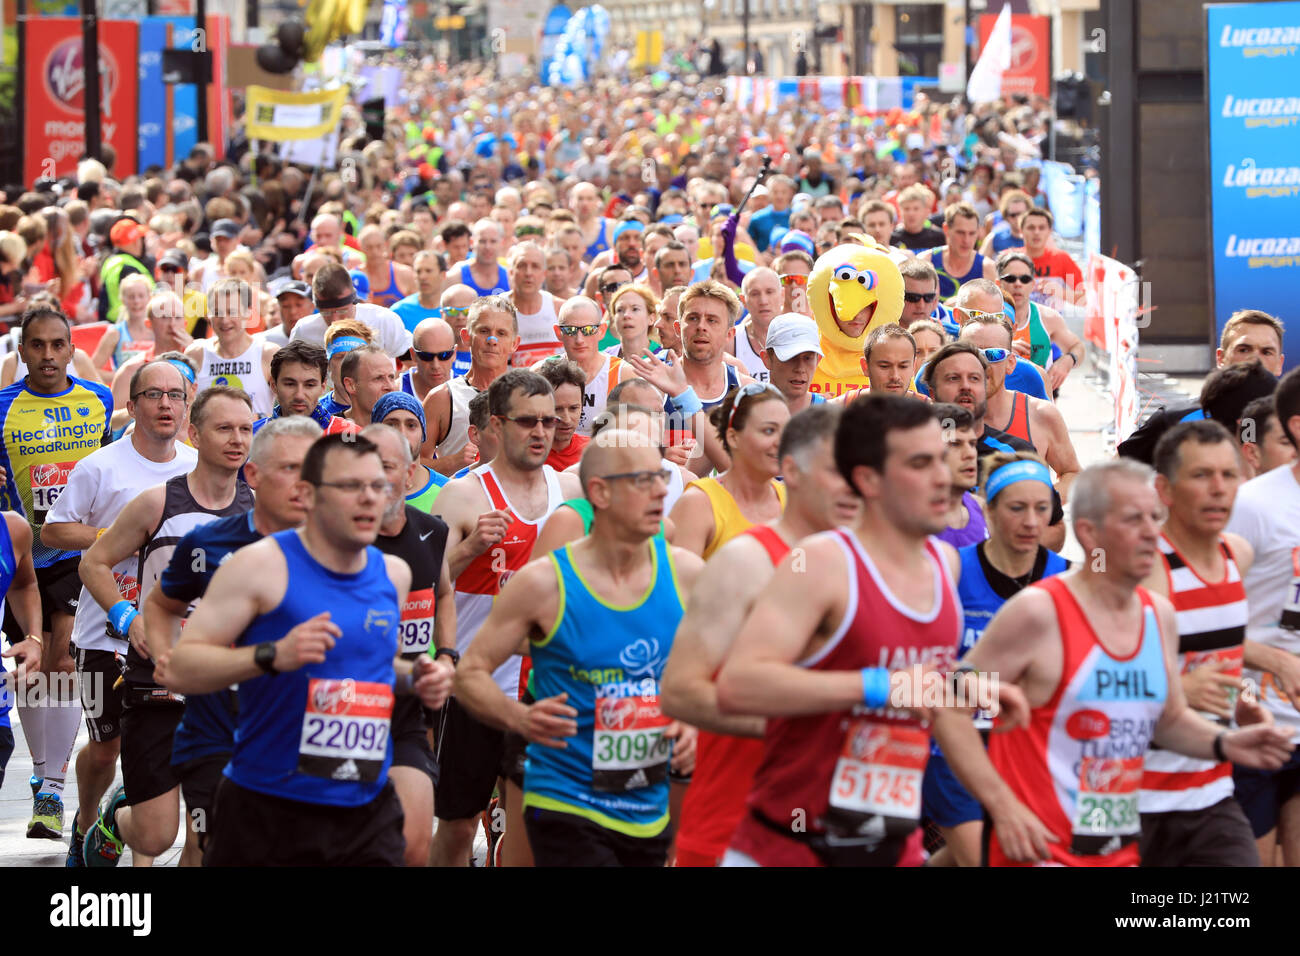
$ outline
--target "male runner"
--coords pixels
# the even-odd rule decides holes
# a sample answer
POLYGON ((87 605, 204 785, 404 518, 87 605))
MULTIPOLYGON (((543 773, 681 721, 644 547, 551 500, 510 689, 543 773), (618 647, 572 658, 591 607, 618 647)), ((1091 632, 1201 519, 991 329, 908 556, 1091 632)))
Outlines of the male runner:
MULTIPOLYGON (((1230 434, 1218 422, 1200 421, 1178 424, 1161 438, 1155 453, 1156 489, 1168 513, 1158 542, 1161 556, 1142 586, 1171 600, 1178 627, 1178 667, 1187 705, 1222 728, 1230 726, 1235 712, 1238 725, 1271 720, 1251 695, 1239 695, 1248 609, 1242 578, 1254 559, 1250 546, 1236 534, 1223 534, 1242 478, 1241 461, 1230 434)), ((1226 762, 1199 760, 1154 747, 1146 755, 1139 805, 1142 827, 1140 850, 1143 866, 1259 866, 1259 858, 1250 825, 1233 795, 1232 766, 1226 762)))
POLYGON ((542 364, 538 372, 552 385, 558 422, 547 463, 559 472, 577 465, 590 438, 576 433, 582 416, 586 377, 581 367, 572 361, 555 359, 542 364))
POLYGON ((1246 479, 1263 474, 1283 465, 1293 464, 1297 458, 1296 448, 1291 445, 1277 418, 1272 395, 1251 401, 1243 410, 1238 429, 1238 441, 1247 470, 1246 479))
POLYGON ((116 639, 129 641, 124 668, 121 759, 124 782, 107 798, 93 827, 87 831, 83 856, 88 865, 116 866, 125 843, 146 857, 157 857, 173 844, 179 823, 179 781, 171 765, 173 735, 185 703, 157 682, 152 671, 155 658, 166 647, 151 647, 137 606, 154 588, 181 537, 191 529, 229 515, 246 513, 253 505, 252 494, 237 475, 245 462, 252 435, 253 411, 247 394, 228 386, 213 385, 197 394, 191 410, 189 436, 198 456, 193 471, 147 489, 127 504, 82 558, 81 577, 91 596, 108 614, 108 626, 116 639), (136 602, 123 598, 112 568, 138 553, 136 602))
POLYGON ((962 285, 974 279, 994 280, 997 276, 993 261, 976 251, 980 224, 978 212, 969 203, 962 201, 949 206, 943 212, 943 230, 947 244, 919 253, 918 257, 933 265, 938 277, 940 299, 947 300, 954 296, 962 285))
POLYGON ((1277 318, 1259 310, 1243 309, 1233 313, 1224 327, 1219 346, 1216 351, 1216 365, 1221 368, 1227 365, 1247 363, 1258 358, 1265 367, 1276 376, 1281 376, 1284 365, 1284 355, 1282 349, 1284 330, 1282 324, 1277 318))
POLYGON ((1262 724, 1235 730, 1222 729, 1189 709, 1177 673, 1177 620, 1168 600, 1139 586, 1156 564, 1162 512, 1149 467, 1126 458, 1088 467, 1076 479, 1072 507, 1073 530, 1088 557, 1071 570, 1028 587, 1008 601, 958 667, 958 681, 983 673, 998 674, 1004 706, 1013 687, 1031 710, 1009 713, 1011 730, 990 736, 987 753, 966 707, 937 707, 934 733, 953 772, 986 810, 993 826, 985 828, 988 863, 995 866, 1042 862, 1079 866, 1124 866, 1138 863, 1140 826, 1138 807, 1143 761, 1151 742, 1194 758, 1277 770, 1293 751, 1286 730, 1262 724))
POLYGON ((891 323, 877 328, 870 333, 865 344, 862 362, 863 373, 867 375, 870 389, 878 394, 887 393, 904 396, 909 392, 915 371, 916 355, 916 344, 910 333, 897 324, 891 323))
MULTIPOLYGON (((69 647, 78 596, 77 553, 41 540, 42 527, 77 464, 106 442, 113 406, 109 389, 97 381, 82 380, 67 373, 73 354, 68 318, 53 308, 38 306, 26 310, 20 324, 19 352, 28 374, 0 391, 0 466, 3 470, 0 509, 24 514, 33 532, 33 561, 41 592, 43 649, 40 668, 55 688, 54 675, 73 671, 69 647)), ((26 831, 31 838, 61 839, 63 816, 62 794, 68 763, 75 740, 79 715, 74 700, 62 700, 60 707, 28 695, 17 707, 33 762, 34 813, 26 831)), ((4 628, 9 634, 27 633, 15 623, 4 628)))
POLYGON ((519 337, 516 313, 513 305, 506 297, 493 295, 477 299, 470 308, 468 324, 461 338, 470 346, 471 362, 469 371, 430 391, 423 402, 429 432, 420 456, 440 473, 449 476, 473 462, 476 450, 468 447, 468 402, 474 395, 485 390, 508 369, 509 358, 518 345, 519 337))
POLYGON ((1032 259, 1035 279, 1031 296, 1032 301, 1055 308, 1059 311, 1062 307, 1082 300, 1084 293, 1083 274, 1071 256, 1051 243, 1054 218, 1048 209, 1034 206, 1021 215, 1020 227, 1024 240, 1025 253, 1032 259))
POLYGON ((40 616, 40 595, 31 555, 33 536, 30 526, 22 515, 14 512, 4 512, 0 521, 0 594, 18 620, 26 637, 16 640, 0 656, 15 659, 17 665, 13 673, 7 672, 0 663, 0 785, 3 781, 6 766, 14 750, 15 743, 10 721, 10 713, 15 696, 30 685, 31 680, 39 673, 43 639, 37 633, 40 616))
POLYGON ((349 271, 335 262, 329 262, 320 268, 312 282, 312 294, 317 313, 300 320, 291 333, 291 340, 300 339, 325 347, 325 333, 329 326, 343 319, 360 321, 372 330, 376 342, 394 359, 406 353, 411 344, 411 333, 392 309, 359 301, 349 271))
POLYGON ((452 378, 467 375, 471 365, 471 353, 465 333, 467 328, 470 308, 478 296, 474 289, 461 283, 444 289, 440 298, 441 316, 453 328, 456 351, 456 355, 452 369, 452 378))
POLYGON ((252 314, 253 288, 241 280, 228 278, 216 281, 208 295, 208 314, 213 332, 213 339, 195 341, 184 352, 198 366, 197 385, 200 392, 213 385, 227 386, 244 390, 251 400, 255 419, 271 416, 273 400, 270 385, 271 377, 270 362, 278 347, 273 342, 257 341, 247 330, 252 314))
MULTIPOLYGON (((604 353, 598 347, 607 325, 596 303, 585 296, 576 295, 563 302, 554 330, 562 344, 565 358, 579 367, 585 377, 581 416, 576 432, 584 437, 589 437, 592 422, 604 410, 610 391, 624 380, 635 374, 622 358, 604 353)), ((538 362, 533 371, 539 371, 542 363, 538 362)))
MULTIPOLYGON (((490 464, 448 484, 440 494, 439 507, 449 529, 448 548, 450 571, 456 587, 457 629, 456 650, 463 655, 481 626, 504 582, 528 562, 537 533, 547 516, 565 500, 581 495, 580 481, 573 475, 555 472, 545 464, 556 422, 553 393, 545 378, 524 370, 513 370, 494 381, 488 393, 492 430, 501 448, 490 464)), ((468 715, 452 697, 440 742, 443 779, 436 810, 439 821, 431 858, 436 866, 462 866, 468 859, 479 814, 487 807, 503 763, 504 734, 468 715)), ((502 693, 517 699, 520 692, 520 660, 513 656, 493 672, 502 693)))
POLYGON ((453 376, 453 369, 456 357, 456 338, 454 330, 444 319, 432 317, 421 321, 414 329, 412 344, 413 365, 401 373, 399 380, 399 388, 422 402, 431 390, 448 382, 453 376))
POLYGON ((416 284, 416 291, 393 304, 391 308, 401 319, 406 327, 414 333, 422 321, 440 315, 440 291, 444 273, 439 268, 438 253, 426 249, 417 253, 414 259, 414 269, 416 284))
MULTIPOLYGON (((88 550, 130 502, 146 489, 193 470, 198 453, 178 438, 186 418, 187 382, 175 362, 156 360, 137 366, 131 380, 127 409, 136 424, 128 437, 99 449, 83 459, 68 477, 67 484, 47 516, 41 539, 49 546, 78 551, 88 550)), ((127 653, 127 641, 112 637, 106 632, 107 615, 83 584, 77 603, 72 635, 89 739, 77 756, 76 768, 79 802, 67 858, 68 866, 84 866, 82 843, 96 815, 98 804, 112 781, 120 749, 122 706, 120 659, 127 653)), ((133 601, 138 597, 138 555, 132 552, 111 568, 117 592, 124 600, 133 601)))
POLYGON ((756 381, 768 383, 770 374, 763 357, 771 321, 783 310, 784 296, 779 277, 774 270, 760 266, 747 273, 741 283, 741 300, 749 314, 739 325, 726 350, 739 358, 746 373, 756 381))
POLYGON ((418 461, 420 450, 426 438, 426 423, 422 406, 414 397, 403 392, 395 391, 386 393, 375 402, 372 420, 375 424, 387 425, 401 434, 410 447, 414 465, 403 472, 400 490, 404 493, 406 503, 420 511, 430 515, 438 494, 450 479, 418 461))
POLYGON ((370 425, 372 411, 375 403, 382 395, 398 389, 396 368, 392 359, 377 346, 365 345, 351 351, 345 355, 340 367, 340 377, 349 402, 349 407, 344 416, 359 427, 370 425))
POLYGON ((266 424, 282 417, 297 416, 308 416, 328 434, 358 430, 354 423, 331 413, 320 400, 325 391, 328 362, 325 351, 320 347, 301 340, 293 340, 276 352, 271 360, 271 379, 276 401, 270 417, 255 421, 253 428, 255 434, 266 424))
POLYGON ((690 283, 692 274, 690 254, 683 244, 674 239, 669 241, 654 254, 654 268, 651 273, 651 283, 656 292, 666 295, 669 290, 679 286, 684 287, 690 283))
POLYGON ((696 580, 663 674, 662 699, 665 714, 699 728, 698 753, 690 786, 687 791, 676 841, 676 866, 716 866, 745 810, 745 801, 763 753, 764 719, 757 717, 723 715, 718 708, 715 678, 747 614, 771 580, 774 569, 794 544, 811 535, 854 522, 858 515, 859 502, 835 467, 833 448, 840 407, 808 408, 792 417, 783 432, 779 454, 789 498, 781 518, 770 526, 755 526, 723 546, 708 562, 696 580))
MULTIPOLYGON (((1254 552, 1254 562, 1242 576, 1249 608, 1244 654, 1244 677, 1256 685, 1260 702, 1294 743, 1300 740, 1300 638, 1300 603, 1296 599, 1296 584, 1300 576, 1296 558, 1300 548, 1300 462, 1268 472, 1240 486, 1226 530, 1242 537, 1254 552)), ((1251 823, 1262 864, 1272 866, 1280 851, 1282 865, 1300 867, 1300 759, 1293 757, 1278 773, 1234 767, 1235 796, 1251 823)), ((1278 421, 1292 445, 1300 449, 1300 375, 1293 369, 1280 382, 1273 397, 1278 421)))
MULTIPOLYGON (((446 558, 447 526, 442 520, 407 504, 404 490, 418 465, 407 439, 393 428, 373 424, 362 432, 378 449, 391 490, 375 545, 382 553, 402 559, 411 570, 410 590, 401 608, 399 650, 402 659, 413 661, 433 655, 436 667, 444 670, 447 683, 455 677, 455 666, 450 660, 456 632, 455 598, 446 558)), ((435 725, 417 698, 406 696, 395 703, 392 728, 393 760, 389 773, 404 812, 405 866, 428 866, 433 828, 434 792, 440 775, 427 731, 435 725)))
POLYGON ((166 294, 157 296, 150 304, 146 324, 153 332, 153 342, 146 350, 136 353, 115 370, 112 381, 112 391, 115 408, 121 409, 125 407, 130 395, 130 383, 135 372, 142 365, 158 356, 171 351, 183 351, 193 342, 185 331, 184 315, 178 300, 172 296, 166 294))
POLYGON ((210 693, 238 683, 239 709, 235 747, 221 783, 204 863, 209 866, 288 865, 400 865, 403 858, 402 807, 387 780, 394 695, 413 692, 431 709, 441 706, 450 684, 431 660, 422 657, 414 666, 397 658, 400 612, 409 591, 410 571, 400 559, 383 556, 370 546, 379 532, 389 484, 374 444, 358 436, 324 436, 311 447, 302 465, 301 492, 308 515, 303 529, 282 531, 235 554, 218 572, 168 662, 169 686, 181 693, 210 693))
POLYGON ((660 679, 684 605, 679 588, 692 585, 700 566, 698 558, 658 536, 669 475, 658 452, 631 432, 606 431, 585 452, 581 469, 585 494, 595 510, 590 536, 521 569, 499 597, 468 650, 456 683, 457 699, 477 717, 530 740, 524 794, 525 826, 537 866, 664 866, 669 846, 668 775, 674 740, 693 733, 667 717, 659 707, 660 679), (532 655, 536 702, 526 705, 500 687, 493 674, 524 650, 532 655))
POLYGON ((815 321, 798 313, 785 313, 773 319, 769 326, 764 359, 770 371, 769 382, 785 397, 792 416, 803 409, 827 402, 823 395, 809 391, 813 376, 823 355, 820 344, 820 333, 815 321))
POLYGON ((555 332, 559 305, 554 297, 542 287, 545 279, 545 253, 539 245, 528 241, 512 247, 507 259, 507 272, 509 279, 510 291, 507 296, 516 308, 520 341, 517 350, 511 357, 511 367, 527 368, 541 360, 561 353, 561 344, 555 332))
MULTIPOLYGON (((300 469, 308 448, 323 434, 318 424, 301 415, 273 420, 253 437, 245 470, 247 484, 255 493, 253 509, 197 526, 182 536, 159 580, 141 608, 150 645, 156 656, 155 679, 164 684, 173 646, 191 606, 203 596, 218 568, 237 550, 269 534, 299 526, 305 517, 299 486, 300 469)), ((181 866, 199 866, 212 818, 216 788, 233 748, 237 705, 230 690, 190 697, 175 732, 169 761, 179 781, 188 816, 185 847, 181 857, 181 866)))
POLYGON ((901 397, 868 393, 846 406, 835 438, 835 464, 863 504, 855 524, 803 540, 797 553, 784 558, 745 621, 717 680, 717 701, 721 713, 767 717, 763 751, 749 798, 749 809, 732 836, 724 865, 902 865, 920 862, 920 789, 930 738, 918 715, 891 704, 891 680, 907 678, 917 684, 924 670, 950 662, 960 637, 961 615, 953 581, 960 567, 955 551, 929 537, 944 528, 950 481, 941 426, 928 404, 901 397))

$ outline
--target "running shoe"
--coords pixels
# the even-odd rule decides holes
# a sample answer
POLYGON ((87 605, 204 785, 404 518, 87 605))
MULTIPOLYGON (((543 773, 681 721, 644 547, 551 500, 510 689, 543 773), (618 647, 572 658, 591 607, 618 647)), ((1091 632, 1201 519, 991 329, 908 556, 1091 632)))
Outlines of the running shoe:
POLYGON ((60 796, 54 793, 40 793, 36 796, 33 815, 26 832, 27 838, 61 840, 64 814, 64 809, 60 796))
POLYGON ((102 808, 93 826, 85 836, 83 856, 86 866, 96 868, 117 866, 124 848, 124 843, 116 826, 116 814, 118 809, 125 804, 124 787, 119 786, 112 793, 102 808))
POLYGON ((73 835, 70 841, 68 852, 65 862, 65 868, 82 868, 86 866, 84 858, 84 849, 85 835, 81 833, 74 817, 73 835))

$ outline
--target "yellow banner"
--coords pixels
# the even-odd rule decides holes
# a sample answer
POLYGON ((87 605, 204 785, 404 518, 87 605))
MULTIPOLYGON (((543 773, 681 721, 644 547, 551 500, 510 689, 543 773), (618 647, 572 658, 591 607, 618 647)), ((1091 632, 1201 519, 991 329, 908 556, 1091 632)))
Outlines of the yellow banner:
POLYGON ((338 128, 347 93, 346 88, 304 93, 283 92, 253 85, 247 87, 245 112, 247 136, 251 139, 277 142, 295 140, 320 139, 338 128))

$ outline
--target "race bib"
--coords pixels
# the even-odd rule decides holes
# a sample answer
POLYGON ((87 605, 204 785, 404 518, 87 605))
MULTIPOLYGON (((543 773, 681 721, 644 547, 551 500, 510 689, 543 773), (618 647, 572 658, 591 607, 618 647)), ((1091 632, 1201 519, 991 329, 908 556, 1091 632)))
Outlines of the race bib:
POLYGON ((930 751, 930 736, 928 731, 915 727, 899 726, 864 718, 855 718, 846 734, 832 780, 829 803, 831 808, 853 816, 880 816, 915 822, 920 819, 922 779, 930 751))
POLYGON ((1105 840, 1116 837, 1137 837, 1140 830, 1138 799, 1143 773, 1144 759, 1140 756, 1132 758, 1083 757, 1080 765, 1079 786, 1073 830, 1077 835, 1105 840))
POLYGON ((1280 622, 1282 628, 1293 631, 1300 631, 1300 547, 1292 549, 1293 576, 1287 587, 1286 595, 1283 603, 1280 622))
POLYGON ((39 525, 44 523, 48 511, 52 509, 65 487, 69 476, 76 462, 32 464, 29 468, 29 480, 32 496, 33 523, 39 525))
POLYGON ((619 792, 647 787, 666 780, 673 745, 663 734, 671 721, 661 710, 657 680, 647 679, 641 683, 644 693, 627 695, 627 683, 603 685, 596 690, 592 759, 592 789, 603 792, 619 792))
POLYGON ((383 683, 314 678, 310 680, 300 741, 298 770, 309 775, 335 780, 371 782, 377 780, 386 755, 389 742, 394 696, 392 687, 383 683))
POLYGON ((399 653, 404 654, 426 653, 432 645, 435 610, 435 596, 432 588, 411 592, 403 607, 399 627, 399 653))

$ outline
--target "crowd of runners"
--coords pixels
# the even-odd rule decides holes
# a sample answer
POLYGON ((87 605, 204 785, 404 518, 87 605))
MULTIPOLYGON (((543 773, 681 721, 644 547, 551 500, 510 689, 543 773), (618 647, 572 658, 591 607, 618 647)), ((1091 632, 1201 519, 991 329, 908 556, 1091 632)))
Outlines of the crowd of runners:
POLYGON ((1199 402, 1158 412, 1109 460, 1082 466, 1055 399, 1086 355, 1067 318, 1083 297, 1080 268, 1056 243, 1038 176, 1044 104, 1008 102, 974 112, 926 101, 883 113, 787 104, 771 114, 740 110, 681 80, 557 91, 420 68, 382 139, 367 143, 359 116, 346 117, 341 172, 317 176, 264 154, 220 161, 203 145, 174 168, 136 176, 88 158, 70 181, 41 181, 0 203, 0 315, 12 325, 12 351, 0 366, 1 568, 10 672, 0 707, 0 769, 13 753, 15 713, 33 762, 30 838, 66 842, 68 867, 149 866, 184 834, 181 865, 470 865, 482 831, 489 865, 1300 865, 1300 557, 1300 376, 1283 373, 1279 320, 1245 308, 1229 322, 1199 402))

